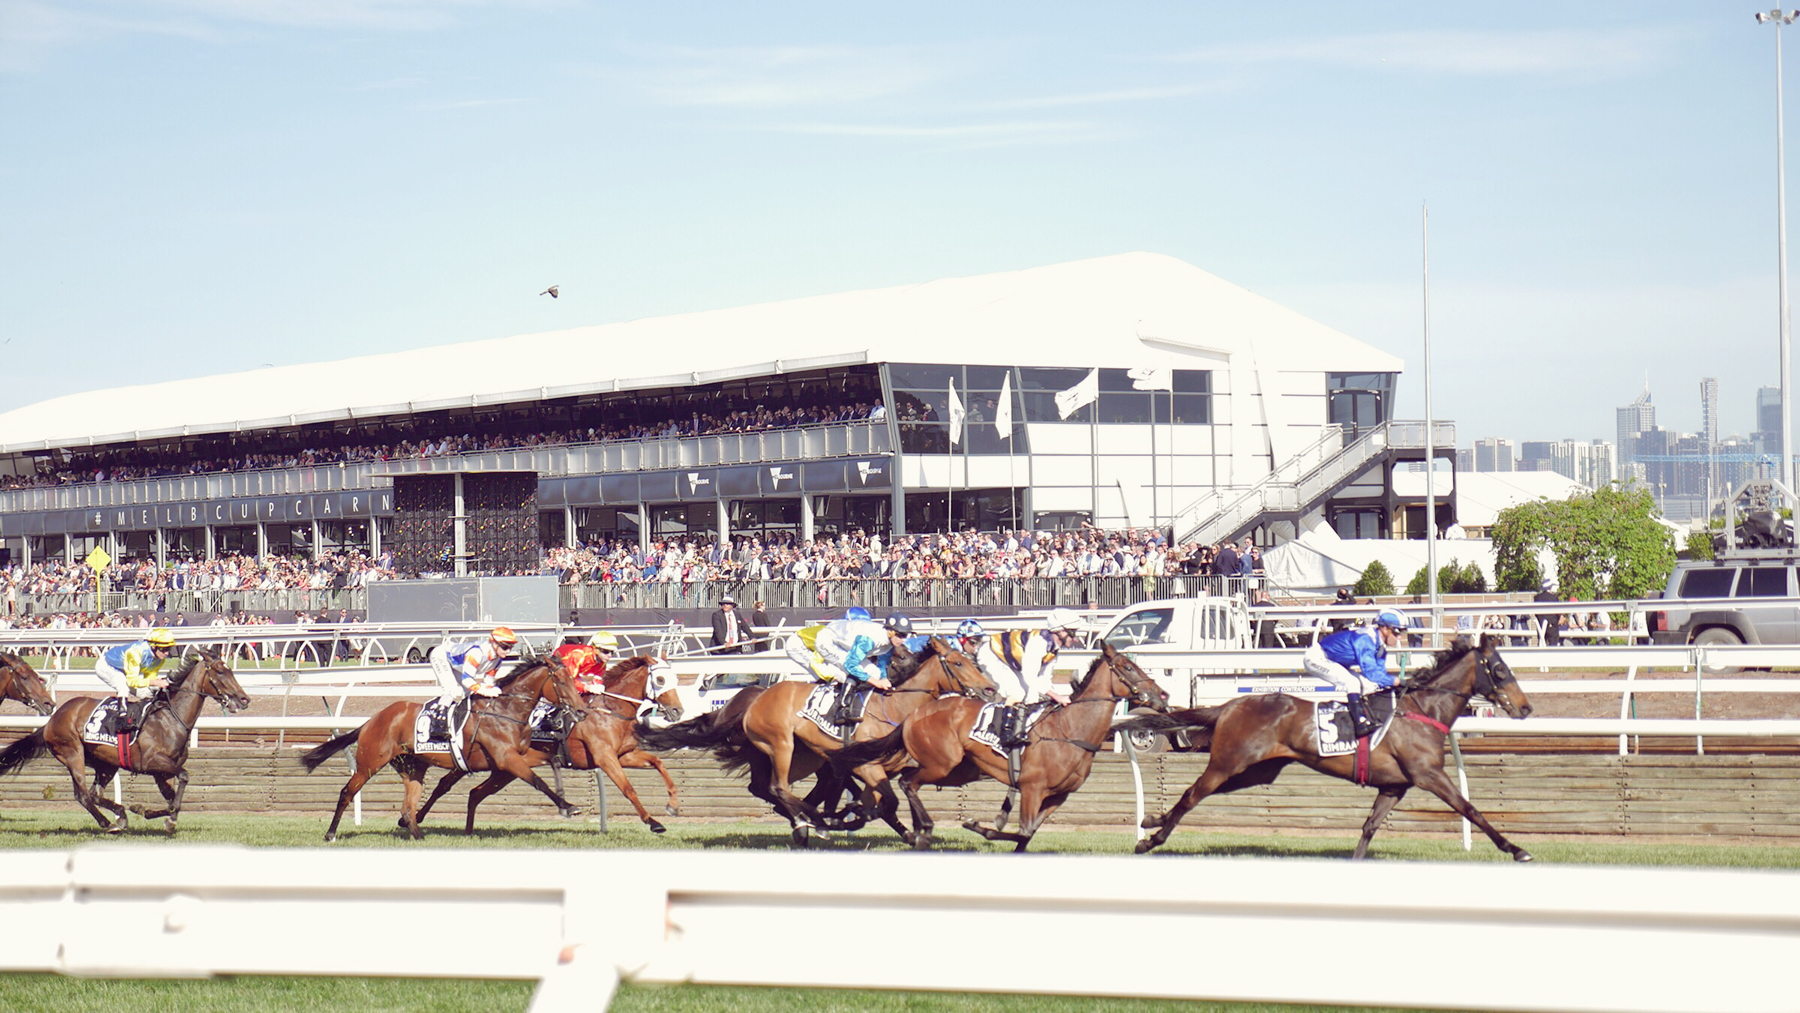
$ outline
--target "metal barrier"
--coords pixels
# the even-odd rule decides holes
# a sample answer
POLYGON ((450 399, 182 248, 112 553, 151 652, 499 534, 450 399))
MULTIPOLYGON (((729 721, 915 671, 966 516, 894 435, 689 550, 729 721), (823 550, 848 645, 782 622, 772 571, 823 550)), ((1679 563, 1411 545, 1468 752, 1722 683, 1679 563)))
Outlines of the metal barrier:
POLYGON ((331 975, 477 977, 536 980, 533 1013, 604 1009, 621 981, 1142 997, 1387 1007, 1754 1013, 1793 1007, 1788 961, 1800 923, 1800 875, 1784 871, 1225 858, 1147 859, 1124 856, 1039 855, 1026 862, 985 855, 659 851, 623 855, 631 876, 598 879, 588 855, 565 851, 519 852, 471 877, 464 853, 427 849, 400 852, 210 847, 163 848, 149 864, 136 849, 98 847, 15 852, 0 867, 0 970, 105 977, 196 977, 214 975, 331 975), (937 946, 919 960, 822 960, 812 947, 751 945, 815 933, 820 911, 845 924, 879 924, 895 938, 933 939, 952 923, 982 946, 937 946), (1416 959, 1390 973, 1344 974, 1339 961, 1300 959, 1291 945, 1246 945, 1246 941, 1377 938, 1463 941, 1464 958, 1416 959), (475 947, 447 946, 424 925, 506 925, 475 947), (1522 973, 1470 974, 1469 961, 1499 954, 1522 973), (1620 973, 1649 963, 1690 969, 1682 974, 1620 973), (1091 959, 1043 959, 1093 941, 1091 959))

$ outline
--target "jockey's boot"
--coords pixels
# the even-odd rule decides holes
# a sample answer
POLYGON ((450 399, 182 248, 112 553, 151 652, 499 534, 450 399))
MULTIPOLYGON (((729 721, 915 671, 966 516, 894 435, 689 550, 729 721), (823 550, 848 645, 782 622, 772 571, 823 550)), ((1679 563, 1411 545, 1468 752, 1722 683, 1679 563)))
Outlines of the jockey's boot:
POLYGON ((1362 695, 1358 693, 1352 693, 1347 695, 1346 703, 1348 712, 1351 718, 1355 737, 1360 739, 1372 736, 1379 726, 1369 718, 1364 709, 1362 695))
POLYGON ((862 688, 861 684, 846 680, 840 689, 832 723, 840 727, 851 724, 856 720, 855 715, 856 705, 862 688))
POLYGON ((996 736, 1001 747, 1010 749, 1018 743, 1018 729, 1020 714, 1017 705, 1003 704, 998 709, 998 718, 996 736))

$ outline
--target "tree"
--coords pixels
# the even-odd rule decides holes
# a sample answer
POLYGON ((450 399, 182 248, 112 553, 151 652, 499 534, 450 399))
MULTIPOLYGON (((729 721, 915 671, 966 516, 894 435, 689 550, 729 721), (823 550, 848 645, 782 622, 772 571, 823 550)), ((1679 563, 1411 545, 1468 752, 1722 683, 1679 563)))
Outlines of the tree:
POLYGON ((1429 573, 1428 566, 1422 566, 1413 576, 1407 586, 1404 593, 1409 596, 1416 597, 1426 596, 1429 592, 1429 573))
POLYGON ((1685 549, 1689 559, 1697 561, 1708 561, 1714 559, 1713 540, 1713 531, 1709 529, 1701 531, 1690 531, 1686 538, 1685 549))
POLYGON ((1395 594, 1395 588, 1391 574, 1380 560, 1373 560, 1363 572, 1352 589, 1353 595, 1360 597, 1389 596, 1395 594))
POLYGON ((1664 586, 1675 561, 1675 541, 1657 518, 1652 496, 1641 486, 1620 486, 1615 484, 1560 501, 1538 500, 1502 509, 1492 530, 1497 588, 1506 591, 1536 591, 1545 577, 1538 564, 1539 553, 1547 548, 1556 561, 1556 580, 1561 593, 1592 599, 1637 599, 1664 586))
POLYGON ((1476 562, 1471 561, 1462 568, 1456 583, 1456 593, 1484 593, 1488 590, 1487 579, 1485 574, 1476 562))

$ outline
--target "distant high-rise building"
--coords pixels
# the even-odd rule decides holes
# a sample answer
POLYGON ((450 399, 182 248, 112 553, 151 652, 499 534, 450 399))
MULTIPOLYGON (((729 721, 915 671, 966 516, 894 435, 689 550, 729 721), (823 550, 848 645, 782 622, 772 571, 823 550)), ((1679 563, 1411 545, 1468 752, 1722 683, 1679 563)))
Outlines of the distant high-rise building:
POLYGON ((1479 472, 1511 472, 1515 470, 1514 464, 1516 455, 1514 440, 1500 438, 1476 440, 1474 444, 1474 471, 1479 472))
POLYGON ((1456 452, 1455 467, 1457 471, 1466 473, 1475 471, 1473 450, 1459 448, 1456 452))
POLYGON ((1781 432, 1781 417, 1780 388, 1772 386, 1758 388, 1756 396, 1756 429, 1751 436, 1752 449, 1756 454, 1769 456, 1775 462, 1775 475, 1779 477, 1779 465, 1784 443, 1781 432))
POLYGON ((1558 444, 1554 441, 1525 441, 1520 443, 1517 470, 1524 471, 1555 470, 1551 463, 1555 457, 1558 444))
POLYGON ((1655 410, 1648 387, 1645 391, 1629 405, 1616 409, 1617 427, 1617 438, 1616 445, 1620 466, 1635 461, 1638 455, 1638 437, 1655 429, 1655 410))
POLYGON ((1700 381, 1701 411, 1701 427, 1698 436, 1707 444, 1717 443, 1720 437, 1719 414, 1719 390, 1717 378, 1704 376, 1700 381))

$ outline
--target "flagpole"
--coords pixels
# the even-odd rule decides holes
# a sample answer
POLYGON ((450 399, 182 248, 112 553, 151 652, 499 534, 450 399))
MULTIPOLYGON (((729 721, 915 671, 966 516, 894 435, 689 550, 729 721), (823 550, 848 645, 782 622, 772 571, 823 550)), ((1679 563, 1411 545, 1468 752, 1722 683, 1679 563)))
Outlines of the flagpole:
POLYGON ((1431 645, 1436 646, 1438 639, 1437 631, 1442 624, 1436 556, 1435 491, 1435 449, 1433 445, 1433 411, 1431 393, 1431 349, 1429 331, 1429 280, 1428 205, 1422 203, 1422 295, 1424 354, 1426 518, 1428 588, 1433 630, 1431 645))

